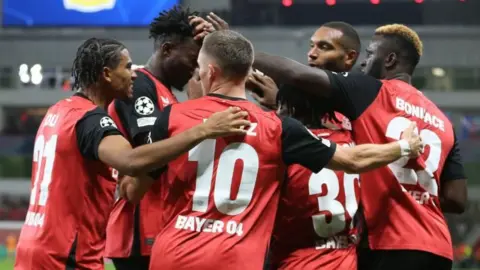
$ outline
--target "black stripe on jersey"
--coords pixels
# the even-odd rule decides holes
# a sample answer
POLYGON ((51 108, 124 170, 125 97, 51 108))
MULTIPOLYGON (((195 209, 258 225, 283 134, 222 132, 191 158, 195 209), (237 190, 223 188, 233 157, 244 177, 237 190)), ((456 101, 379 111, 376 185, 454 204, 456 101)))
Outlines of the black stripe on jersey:
POLYGON ((76 268, 77 263, 76 262, 76 253, 77 247, 78 233, 77 233, 71 247, 67 258, 65 270, 75 270, 76 268))
POLYGON ((131 250, 130 257, 134 257, 141 256, 141 244, 140 225, 140 202, 135 206, 134 215, 133 236, 132 246, 131 250))

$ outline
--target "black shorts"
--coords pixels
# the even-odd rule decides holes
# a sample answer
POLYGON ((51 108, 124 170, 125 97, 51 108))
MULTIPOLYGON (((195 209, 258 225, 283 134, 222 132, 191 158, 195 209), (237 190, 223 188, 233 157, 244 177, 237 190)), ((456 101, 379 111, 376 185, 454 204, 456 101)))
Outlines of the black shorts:
POLYGON ((428 269, 435 270, 452 270, 452 261, 446 258, 428 252, 413 250, 371 250, 367 248, 359 248, 358 253, 358 270, 406 270, 404 269, 413 270, 424 270, 428 269))
POLYGON ((111 261, 112 260, 116 270, 133 270, 131 269, 140 270, 147 270, 149 269, 150 257, 148 256, 135 256, 137 257, 121 258, 111 258, 111 261))

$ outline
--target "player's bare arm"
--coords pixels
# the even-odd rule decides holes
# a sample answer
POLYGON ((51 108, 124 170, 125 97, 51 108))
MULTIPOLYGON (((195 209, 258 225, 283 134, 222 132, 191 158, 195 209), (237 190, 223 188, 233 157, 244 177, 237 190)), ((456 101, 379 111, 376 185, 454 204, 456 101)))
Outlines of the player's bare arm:
POLYGON ((327 168, 335 170, 342 170, 348 173, 360 173, 388 165, 388 164, 397 160, 402 157, 407 156, 414 158, 419 156, 423 150, 423 144, 421 139, 414 131, 417 125, 413 122, 405 132, 404 132, 401 140, 399 141, 386 144, 366 144, 360 145, 350 148, 338 147, 333 157, 327 165, 327 168))
POLYGON ((450 151, 446 159, 442 173, 440 177, 440 190, 439 197, 441 209, 445 213, 454 213, 459 214, 464 212, 467 201, 467 182, 462 160, 461 154, 456 136, 455 136, 453 148, 450 151))
POLYGON ((329 78, 326 72, 320 69, 305 65, 291 59, 279 56, 270 55, 266 53, 260 52, 255 54, 254 67, 269 76, 273 78, 274 81, 294 85, 300 90, 307 92, 320 97, 327 97, 331 95, 332 89, 329 78))
POLYGON ((212 138, 235 135, 243 135, 247 133, 242 127, 247 126, 251 123, 245 119, 247 113, 237 108, 232 107, 222 112, 215 113, 206 121, 178 135, 165 140, 142 146, 132 149, 131 145, 123 136, 115 135, 104 137, 99 144, 98 153, 99 159, 110 166, 117 169, 121 175, 125 175, 136 176, 162 167, 169 162, 192 148, 203 140, 212 138))
POLYGON ((441 188, 441 193, 439 197, 441 208, 444 213, 451 213, 460 214, 464 212, 466 207, 467 199, 467 179, 453 179, 455 180, 450 180, 444 183, 441 188))

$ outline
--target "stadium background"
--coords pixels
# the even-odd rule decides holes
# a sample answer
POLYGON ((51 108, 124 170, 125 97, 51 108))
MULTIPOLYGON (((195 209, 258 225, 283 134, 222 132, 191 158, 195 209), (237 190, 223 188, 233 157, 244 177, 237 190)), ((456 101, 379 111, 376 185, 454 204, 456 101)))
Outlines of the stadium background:
MULTIPOLYGON (((414 78, 414 84, 446 111, 455 124, 469 177, 469 204, 467 212, 460 216, 448 216, 455 247, 456 267, 470 269, 480 268, 480 58, 480 15, 480 0, 186 0, 181 3, 201 12, 214 11, 229 21, 233 29, 240 31, 253 41, 256 49, 290 57, 305 63, 310 36, 316 28, 324 22, 335 20, 347 21, 355 26, 360 34, 364 48, 376 26, 387 23, 404 23, 410 25, 420 34, 425 50, 414 78)), ((175 0, 53 0, 48 1, 28 0, 0 0, 0 89, 0 270, 14 268, 11 264, 19 231, 28 206, 32 151, 34 135, 47 107, 62 98, 70 95, 70 66, 77 46, 85 39, 91 37, 114 37, 124 42, 129 48, 135 64, 140 65, 146 62, 152 51, 152 42, 148 40, 147 25, 158 12, 175 4, 175 0)), ((181 101, 185 99, 184 93, 178 93, 181 101)))

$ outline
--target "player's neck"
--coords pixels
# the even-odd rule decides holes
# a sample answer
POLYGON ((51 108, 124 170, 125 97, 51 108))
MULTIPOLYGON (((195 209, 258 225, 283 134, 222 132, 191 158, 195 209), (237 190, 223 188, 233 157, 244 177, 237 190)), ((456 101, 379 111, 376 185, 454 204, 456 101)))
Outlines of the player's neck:
POLYGON ((409 84, 411 84, 411 76, 407 73, 401 72, 397 72, 399 73, 389 74, 386 77, 387 80, 392 80, 394 79, 403 81, 409 84))
POLYGON ((101 90, 93 87, 92 88, 88 88, 80 90, 80 92, 84 95, 97 106, 101 108, 106 109, 109 104, 110 101, 106 97, 101 95, 101 90))
POLYGON ((245 83, 239 84, 231 82, 225 81, 226 82, 221 82, 214 85, 213 84, 209 93, 213 93, 222 95, 230 97, 246 99, 245 83))
POLYGON ((145 69, 149 72, 156 78, 165 86, 169 88, 171 87, 166 80, 166 79, 160 67, 160 62, 159 58, 155 55, 157 54, 155 52, 149 59, 145 65, 145 69))

